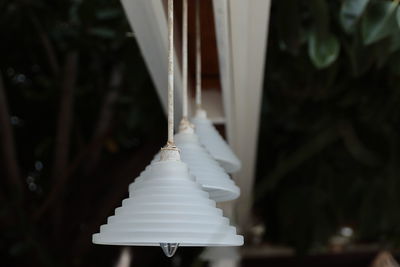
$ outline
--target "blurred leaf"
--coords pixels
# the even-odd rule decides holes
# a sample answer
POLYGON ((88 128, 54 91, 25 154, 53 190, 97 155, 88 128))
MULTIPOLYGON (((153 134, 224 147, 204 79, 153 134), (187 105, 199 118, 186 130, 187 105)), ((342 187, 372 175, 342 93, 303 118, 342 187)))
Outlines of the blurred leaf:
POLYGON ((90 34, 103 38, 108 39, 112 39, 116 37, 116 32, 113 30, 109 28, 101 27, 96 27, 98 28, 93 28, 89 30, 90 34))
POLYGON ((362 20, 362 24, 361 27, 364 44, 368 45, 387 37, 397 30, 398 32, 398 26, 396 20, 396 11, 398 4, 396 1, 392 2, 382 1, 374 2, 367 8, 366 13, 362 20))
POLYGON ((370 0, 345 0, 342 4, 339 15, 339 19, 342 26, 344 30, 348 33, 353 33, 355 29, 355 27, 366 7, 369 1, 370 0))
POLYGON ((340 50, 340 46, 339 42, 336 37, 332 34, 328 34, 321 38, 316 32, 312 31, 309 36, 308 48, 308 52, 312 62, 316 68, 321 69, 325 68, 332 64, 337 58, 339 54, 340 50))
POLYGON ((314 19, 314 30, 310 31, 308 38, 308 53, 311 60, 316 68, 320 69, 325 68, 332 64, 335 61, 339 54, 340 49, 340 45, 338 40, 334 35, 330 33, 329 28, 329 11, 326 0, 311 0, 306 2, 308 2, 312 15, 314 19))

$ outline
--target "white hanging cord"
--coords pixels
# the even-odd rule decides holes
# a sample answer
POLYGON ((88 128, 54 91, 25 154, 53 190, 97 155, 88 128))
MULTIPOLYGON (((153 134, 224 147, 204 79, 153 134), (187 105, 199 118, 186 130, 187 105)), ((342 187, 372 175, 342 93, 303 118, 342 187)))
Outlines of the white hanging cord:
POLYGON ((201 38, 200 17, 200 1, 196 0, 196 105, 198 109, 201 108, 202 97, 201 96, 201 38))
MULTIPOLYGON (((173 160, 180 161, 180 157, 179 150, 175 145, 174 140, 174 41, 173 37, 174 23, 173 0, 168 0, 168 140, 166 146, 161 149, 160 157, 160 161, 169 160, 173 160)), ((160 243, 161 247, 164 247, 165 244, 168 248, 172 245, 178 246, 175 244, 167 244, 160 243)))
POLYGON ((182 66, 183 84, 182 82, 183 90, 183 119, 187 121, 188 115, 188 4, 187 0, 183 0, 182 21, 182 59, 183 61, 182 66))
POLYGON ((174 23, 173 18, 174 14, 173 9, 173 0, 168 0, 168 42, 169 40, 168 49, 168 138, 167 147, 174 146, 174 135, 173 137, 174 129, 174 58, 173 60, 174 52, 173 31, 174 23))

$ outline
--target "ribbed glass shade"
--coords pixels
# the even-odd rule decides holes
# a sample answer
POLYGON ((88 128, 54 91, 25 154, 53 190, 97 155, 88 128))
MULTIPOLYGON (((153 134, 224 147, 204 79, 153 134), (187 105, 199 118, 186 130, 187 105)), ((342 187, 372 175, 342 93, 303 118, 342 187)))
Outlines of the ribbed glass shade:
POLYGON ((158 246, 163 243, 172 244, 179 244, 179 246, 239 246, 243 244, 243 237, 236 234, 236 228, 229 225, 229 220, 222 215, 222 210, 215 207, 215 201, 210 199, 208 193, 203 191, 201 187, 189 173, 187 165, 179 160, 164 160, 152 163, 129 187, 129 198, 122 201, 122 207, 115 209, 115 215, 108 218, 107 224, 101 226, 99 233, 93 235, 93 243, 100 244, 138 246, 158 246))
POLYGON ((175 135, 175 141, 181 152, 182 161, 188 165, 190 173, 194 175, 197 182, 202 186, 204 190, 208 192, 211 198, 217 202, 228 201, 238 198, 240 194, 240 190, 226 172, 220 165, 208 152, 201 144, 197 135, 193 133, 184 133, 182 132, 175 135))
POLYGON ((230 147, 217 131, 211 121, 207 118, 205 110, 198 110, 195 117, 192 118, 192 121, 195 126, 196 133, 199 137, 201 142, 212 156, 213 156, 228 173, 233 173, 237 171, 241 168, 241 163, 230 147))
MULTIPOLYGON (((209 197, 216 202, 220 202, 234 200, 240 196, 240 189, 220 165, 209 153, 200 142, 198 137, 194 132, 189 130, 190 131, 180 132, 174 136, 175 142, 181 153, 181 160, 188 165, 189 171, 195 178, 197 182, 201 185, 203 189, 209 193, 209 197)), ((157 162, 160 158, 159 152, 154 158, 152 162, 157 162)), ((148 168, 144 171, 146 172, 148 168)))

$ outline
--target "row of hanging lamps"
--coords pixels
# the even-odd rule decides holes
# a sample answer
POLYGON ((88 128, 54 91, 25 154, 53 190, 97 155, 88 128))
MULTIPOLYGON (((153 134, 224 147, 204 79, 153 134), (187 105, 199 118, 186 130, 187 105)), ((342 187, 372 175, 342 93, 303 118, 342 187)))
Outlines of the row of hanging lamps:
MULTIPOLYGON (((175 136, 175 141, 181 152, 182 161, 188 164, 189 170, 195 177, 197 181, 202 187, 206 191, 210 194, 210 198, 218 202, 232 200, 238 198, 240 194, 240 190, 226 172, 214 158, 209 153, 200 142, 199 138, 195 132, 194 125, 189 122, 188 117, 188 13, 187 0, 183 1, 182 30, 182 65, 183 91, 182 95, 183 100, 182 111, 183 116, 180 124, 179 131, 175 136)), ((199 5, 199 0, 196 0, 196 12, 198 15, 199 5)))
POLYGON ((234 173, 241 169, 241 163, 240 161, 230 147, 218 132, 213 124, 207 117, 206 111, 204 109, 198 108, 195 115, 192 119, 192 121, 196 128, 196 132, 200 139, 201 143, 205 146, 208 151, 219 163, 228 173, 234 173))
MULTIPOLYGON (((188 166, 190 173, 193 174, 196 180, 202 187, 206 191, 210 194, 210 198, 218 202, 229 201, 238 198, 240 194, 240 189, 215 159, 211 155, 200 142, 199 138, 195 132, 194 125, 189 122, 188 117, 188 14, 187 1, 183 1, 182 16, 182 91, 182 112, 183 116, 179 126, 179 132, 174 136, 175 142, 181 153, 181 158, 188 166)), ((158 153, 152 161, 155 162, 159 160, 160 154, 158 153)), ((197 1, 196 10, 200 9, 197 1)))
POLYGON ((215 208, 216 204, 195 180, 194 176, 190 174, 188 167, 180 158, 180 153, 174 142, 173 127, 173 74, 174 70, 173 53, 173 0, 168 0, 168 36, 169 40, 168 61, 168 143, 161 149, 158 161, 153 161, 129 187, 129 198, 124 200, 121 207, 117 208, 114 215, 108 218, 107 224, 100 226, 100 232, 93 235, 93 243, 100 244, 136 246, 161 246, 166 256, 172 257, 179 246, 239 246, 243 244, 243 237, 236 234, 236 228, 229 225, 229 219, 222 216, 222 210, 215 208))
POLYGON ((238 171, 241 167, 241 162, 224 139, 222 137, 216 129, 211 121, 207 117, 206 111, 202 108, 201 83, 201 40, 200 17, 199 1, 197 1, 196 16, 196 107, 197 107, 195 115, 192 119, 196 129, 196 132, 199 137, 201 142, 212 156, 213 156, 228 173, 233 173, 238 171))

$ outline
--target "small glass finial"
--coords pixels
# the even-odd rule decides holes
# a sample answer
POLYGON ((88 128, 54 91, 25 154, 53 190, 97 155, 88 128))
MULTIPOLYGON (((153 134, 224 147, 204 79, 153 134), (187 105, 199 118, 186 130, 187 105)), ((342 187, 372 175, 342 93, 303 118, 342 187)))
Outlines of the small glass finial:
POLYGON ((160 243, 160 245, 165 255, 170 258, 171 257, 173 257, 177 250, 179 245, 179 243, 160 243))

